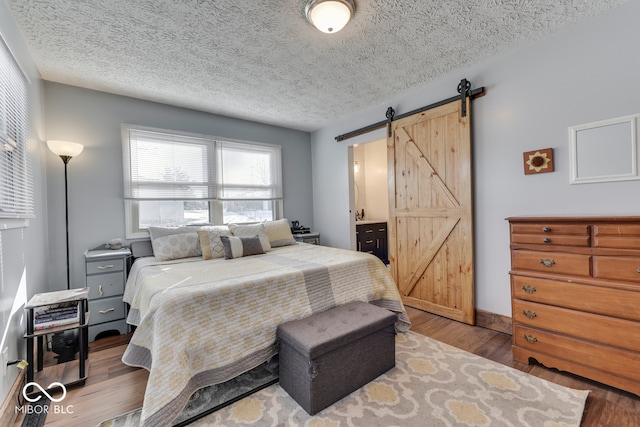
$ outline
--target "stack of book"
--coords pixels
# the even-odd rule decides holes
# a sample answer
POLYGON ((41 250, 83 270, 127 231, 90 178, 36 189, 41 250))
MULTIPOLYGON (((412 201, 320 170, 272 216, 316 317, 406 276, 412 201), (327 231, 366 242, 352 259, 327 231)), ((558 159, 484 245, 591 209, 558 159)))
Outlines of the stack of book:
POLYGON ((64 303, 36 307, 34 310, 34 330, 38 330, 47 329, 79 322, 79 305, 77 301, 64 303))

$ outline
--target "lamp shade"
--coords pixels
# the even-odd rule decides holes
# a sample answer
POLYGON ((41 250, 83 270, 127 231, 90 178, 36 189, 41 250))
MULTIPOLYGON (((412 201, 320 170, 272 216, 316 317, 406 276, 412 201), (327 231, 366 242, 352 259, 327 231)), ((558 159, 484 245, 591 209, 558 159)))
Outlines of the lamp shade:
POLYGON ((335 33, 341 30, 350 21, 355 9, 355 3, 351 0, 310 0, 305 9, 307 19, 318 29, 325 33, 335 33))
POLYGON ((47 143, 48 148, 54 153, 59 156, 63 156, 72 157, 78 156, 83 150, 84 146, 81 144, 73 142, 58 140, 48 140, 47 143))

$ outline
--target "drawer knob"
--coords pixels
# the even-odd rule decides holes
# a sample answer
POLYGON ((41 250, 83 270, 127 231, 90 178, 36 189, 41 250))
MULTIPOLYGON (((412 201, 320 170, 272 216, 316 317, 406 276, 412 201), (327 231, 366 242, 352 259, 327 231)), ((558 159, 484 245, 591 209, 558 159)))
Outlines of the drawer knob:
POLYGON ((551 241, 552 240, 548 238, 544 238, 543 241, 545 243, 550 243, 551 241))
POLYGON ((535 293, 536 292, 536 288, 529 285, 522 285, 521 287, 526 293, 531 294, 535 293))
POLYGON ((552 267, 555 263, 556 262, 552 259, 540 259, 540 261, 538 261, 546 267, 552 267))
POLYGON ((533 312, 529 310, 523 310, 522 313, 524 315, 528 318, 531 319, 535 318, 537 316, 536 312, 533 312))
POLYGON ((552 230, 548 227, 543 227, 542 231, 546 233, 550 232, 552 230))
POLYGON ((532 343, 532 344, 537 342, 538 341, 537 338, 531 335, 529 335, 525 334, 524 337, 527 342, 532 343))
POLYGON ((99 313, 102 314, 107 314, 107 313, 115 311, 115 308, 113 307, 108 309, 102 310, 100 310, 99 313))
POLYGON ((103 297, 104 294, 103 291, 102 285, 99 285, 99 296, 102 297, 103 297))
POLYGON ((640 266, 637 271, 639 274, 640 272, 640 266))
POLYGON ((109 269, 111 268, 114 268, 114 265, 112 264, 108 264, 110 265, 106 265, 102 266, 103 265, 96 267, 100 270, 109 269))

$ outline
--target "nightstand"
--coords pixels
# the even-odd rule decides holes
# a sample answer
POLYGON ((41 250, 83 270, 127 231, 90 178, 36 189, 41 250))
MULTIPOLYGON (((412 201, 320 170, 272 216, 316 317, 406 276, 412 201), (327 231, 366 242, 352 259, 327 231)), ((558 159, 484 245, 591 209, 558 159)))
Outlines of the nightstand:
POLYGON ((89 290, 89 310, 92 314, 89 323, 89 342, 93 341, 101 334, 113 331, 123 334, 128 333, 128 327, 126 323, 126 306, 122 299, 131 258, 131 253, 128 247, 116 250, 107 249, 101 250, 89 250, 85 252, 86 278, 86 286, 89 290))
MULTIPOLYGON (((85 288, 36 294, 24 305, 27 313, 27 330, 24 337, 27 341, 27 383, 35 382, 42 387, 46 387, 57 381, 65 386, 85 384, 87 373, 87 360, 88 356, 87 333, 88 322, 87 303, 89 289, 85 288), (44 354, 48 346, 46 342, 48 337, 63 337, 67 334, 69 353, 63 356, 64 352, 58 351, 58 363, 45 367, 44 354), (43 320, 45 316, 53 320, 43 320), (34 353, 36 353, 36 363, 34 363, 34 353), (79 372, 76 377, 74 371, 79 372)), ((34 393, 33 387, 29 386, 27 393, 34 393)))
POLYGON ((310 233, 298 234, 293 234, 294 239, 299 242, 307 243, 312 244, 319 245, 319 233, 317 232, 308 232, 310 233))

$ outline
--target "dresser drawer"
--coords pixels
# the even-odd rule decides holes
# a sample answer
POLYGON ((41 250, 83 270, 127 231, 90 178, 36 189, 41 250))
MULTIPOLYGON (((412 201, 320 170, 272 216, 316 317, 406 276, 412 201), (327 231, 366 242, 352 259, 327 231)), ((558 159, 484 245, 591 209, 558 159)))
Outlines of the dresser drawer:
POLYGON ((590 236, 590 230, 588 225, 550 224, 537 223, 533 224, 513 224, 511 230, 511 242, 519 244, 559 245, 563 246, 586 247, 590 246, 591 241, 590 236))
POLYGON ((90 310, 89 324, 93 325, 111 321, 125 318, 125 305, 122 300, 121 295, 117 297, 112 297, 89 301, 89 312, 90 310))
POLYGON ((637 369, 638 359, 638 353, 601 344, 586 341, 522 326, 515 326, 514 331, 514 345, 531 351, 545 354, 586 366, 636 382, 640 381, 640 369, 637 369))
POLYGON ((512 243, 523 244, 557 245, 565 246, 584 247, 590 246, 590 236, 586 235, 556 235, 534 234, 514 234, 512 237, 512 243))
POLYGON ((635 351, 640 351, 640 323, 621 319, 541 304, 528 301, 513 300, 513 318, 515 322, 539 329, 543 329, 583 339, 616 346, 635 351))
POLYGON ((547 279, 533 278, 524 276, 512 275, 512 295, 514 299, 526 300, 594 313, 632 320, 640 321, 640 292, 629 291, 604 287, 557 281, 547 279))
POLYGON ((86 280, 88 289, 90 287, 89 298, 91 300, 118 295, 122 295, 124 292, 124 276, 122 272, 114 272, 116 273, 103 274, 88 276, 86 280))
POLYGON ((86 261, 86 270, 87 275, 102 273, 118 271, 124 271, 124 261, 121 257, 120 259, 114 259, 95 261, 86 261))
POLYGON ((628 257, 620 256, 616 257, 612 256, 594 256, 594 277, 605 279, 622 280, 640 283, 640 257, 628 257))
POLYGON ((594 229, 595 242, 595 246, 598 247, 620 249, 640 249, 640 224, 604 224, 602 225, 596 225, 594 229))
POLYGON ((512 270, 525 270, 542 272, 550 274, 560 274, 586 276, 590 276, 590 255, 572 254, 566 253, 519 250, 514 250, 512 253, 512 270))

